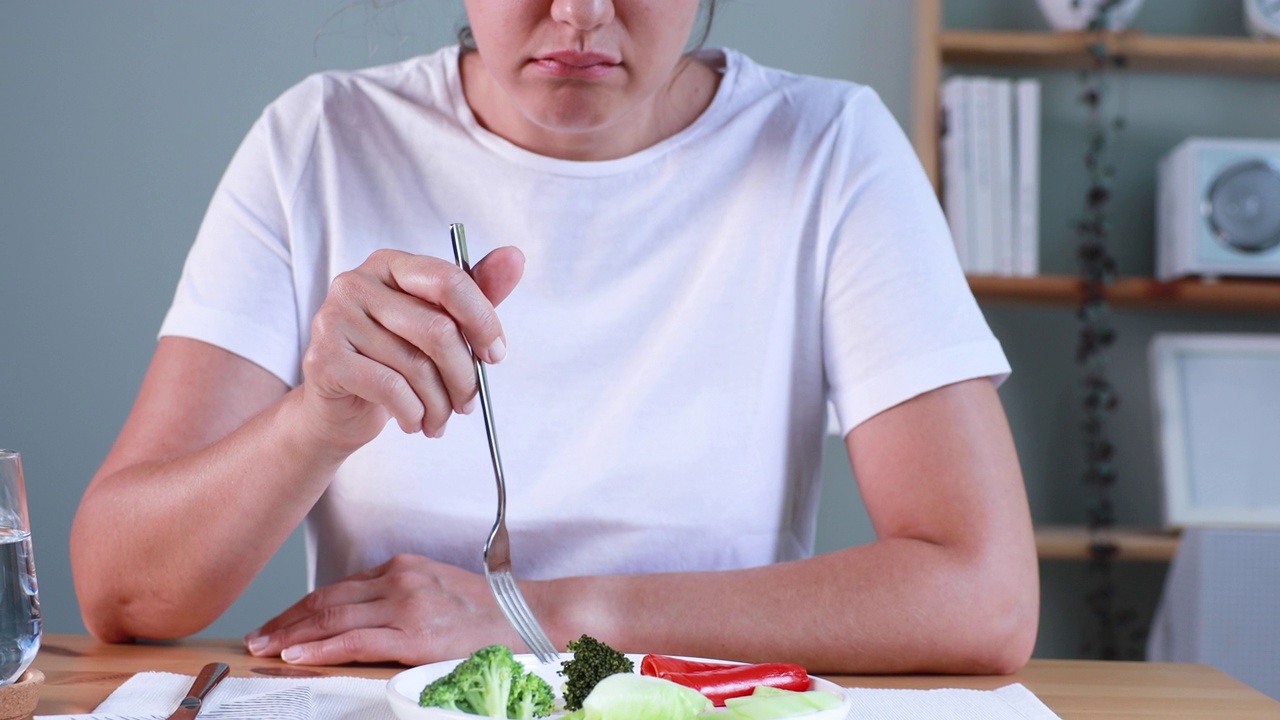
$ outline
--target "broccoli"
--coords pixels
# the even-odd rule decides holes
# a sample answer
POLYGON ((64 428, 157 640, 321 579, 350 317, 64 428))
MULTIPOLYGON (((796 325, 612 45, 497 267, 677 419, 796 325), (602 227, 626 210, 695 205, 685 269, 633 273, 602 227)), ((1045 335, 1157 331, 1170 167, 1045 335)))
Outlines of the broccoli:
POLYGON ((546 681, 531 672, 527 672, 522 664, 516 660, 510 648, 503 645, 491 645, 476 651, 447 674, 428 685, 420 694, 419 705, 423 707, 436 707, 499 719, 529 720, 550 715, 554 705, 554 692, 546 681))
POLYGON ((508 718, 515 720, 529 720, 548 716, 553 712, 555 704, 554 690, 544 679, 532 672, 528 672, 518 677, 513 681, 511 693, 506 713, 508 718))
POLYGON ((472 713, 470 706, 463 697, 459 686, 453 682, 452 674, 443 676, 424 688, 420 695, 419 702, 420 707, 439 707, 447 710, 466 713, 472 713))
POLYGON ((614 674, 633 672, 634 663, 622 653, 587 635, 583 635, 579 639, 568 642, 567 649, 573 654, 573 658, 563 662, 560 674, 566 678, 564 690, 565 710, 572 711, 580 709, 584 700, 594 687, 604 678, 614 674))

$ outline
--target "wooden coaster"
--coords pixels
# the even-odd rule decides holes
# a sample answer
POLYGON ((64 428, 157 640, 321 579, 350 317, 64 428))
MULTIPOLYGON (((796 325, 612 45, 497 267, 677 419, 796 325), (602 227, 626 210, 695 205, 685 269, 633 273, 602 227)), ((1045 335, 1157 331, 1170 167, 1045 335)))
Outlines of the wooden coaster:
POLYGON ((40 691, 45 679, 43 672, 35 668, 25 671, 17 682, 6 686, 0 686, 0 720, 30 720, 38 703, 40 691))

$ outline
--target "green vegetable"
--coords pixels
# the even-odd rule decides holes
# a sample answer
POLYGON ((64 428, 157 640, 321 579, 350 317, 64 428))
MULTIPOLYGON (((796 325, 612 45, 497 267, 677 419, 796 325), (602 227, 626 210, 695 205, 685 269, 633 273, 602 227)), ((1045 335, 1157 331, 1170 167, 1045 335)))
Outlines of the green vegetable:
POLYGON ((528 720, 545 717, 554 710, 555 702, 554 690, 546 681, 531 671, 514 679, 506 713, 507 718, 518 720, 528 720))
POLYGON ((840 706, 842 701, 831 693, 819 690, 801 691, 793 691, 763 686, 757 686, 751 695, 726 699, 725 703, 728 710, 722 717, 726 720, 777 720, 801 716, 840 706))
POLYGON ((607 677, 600 681, 585 699, 582 709, 581 720, 689 720, 713 707, 710 700, 697 691, 664 679, 630 673, 619 673, 607 677))
POLYGON ((419 702, 420 707, 438 707, 448 710, 467 713, 472 712, 468 703, 464 700, 461 688, 452 682, 450 676, 444 676, 426 687, 420 695, 419 702))
POLYGON ((584 701, 596 686, 607 677, 621 673, 633 673, 634 663, 622 653, 587 635, 582 635, 579 639, 568 642, 567 650, 573 654, 572 659, 563 661, 560 674, 566 678, 564 690, 565 710, 574 711, 583 707, 584 701))
POLYGON ((428 685, 420 694, 419 705, 423 707, 436 707, 499 719, 529 720, 548 716, 554 709, 554 691, 546 681, 524 668, 515 658, 510 648, 503 645, 492 645, 476 651, 468 658, 457 665, 451 672, 428 685))

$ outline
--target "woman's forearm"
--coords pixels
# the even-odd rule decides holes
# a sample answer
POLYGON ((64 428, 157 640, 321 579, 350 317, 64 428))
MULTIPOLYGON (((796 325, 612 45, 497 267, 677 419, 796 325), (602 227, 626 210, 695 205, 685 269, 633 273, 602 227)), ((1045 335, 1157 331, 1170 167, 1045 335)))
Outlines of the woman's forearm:
POLYGON ((95 637, 112 642, 140 637, 173 638, 200 631, 230 606, 288 537, 326 487, 342 458, 314 446, 298 429, 299 396, 295 390, 219 440, 198 450, 170 458, 145 460, 115 469, 95 480, 83 498, 72 529, 71 548, 74 573, 84 621, 95 637))
POLYGON ((815 558, 754 569, 718 573, 589 578, 548 583, 536 589, 563 642, 581 632, 597 632, 635 651, 798 662, 818 672, 1010 672, 1025 663, 1032 651, 1039 619, 1038 564, 1028 503, 1012 439, 993 385, 983 378, 946 386, 910 399, 864 422, 845 439, 854 473, 879 541, 815 558))
POLYGON ((689 574, 624 575, 551 581, 530 588, 552 636, 559 645, 584 633, 609 641, 621 650, 755 661, 798 662, 814 672, 859 673, 943 672, 948 673, 1007 673, 1021 667, 1032 653, 1038 620, 1038 583, 1034 561, 1002 563, 999 552, 985 556, 914 539, 890 539, 809 559, 745 570, 689 574))

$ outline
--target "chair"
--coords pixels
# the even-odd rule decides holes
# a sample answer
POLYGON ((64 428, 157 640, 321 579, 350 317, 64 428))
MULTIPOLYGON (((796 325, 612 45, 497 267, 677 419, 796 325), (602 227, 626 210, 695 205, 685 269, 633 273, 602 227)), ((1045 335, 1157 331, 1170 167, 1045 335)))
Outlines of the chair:
POLYGON ((1208 664, 1280 701, 1280 530, 1193 528, 1184 531, 1178 552, 1172 562, 1148 638, 1147 659, 1152 661, 1191 662, 1208 664))

